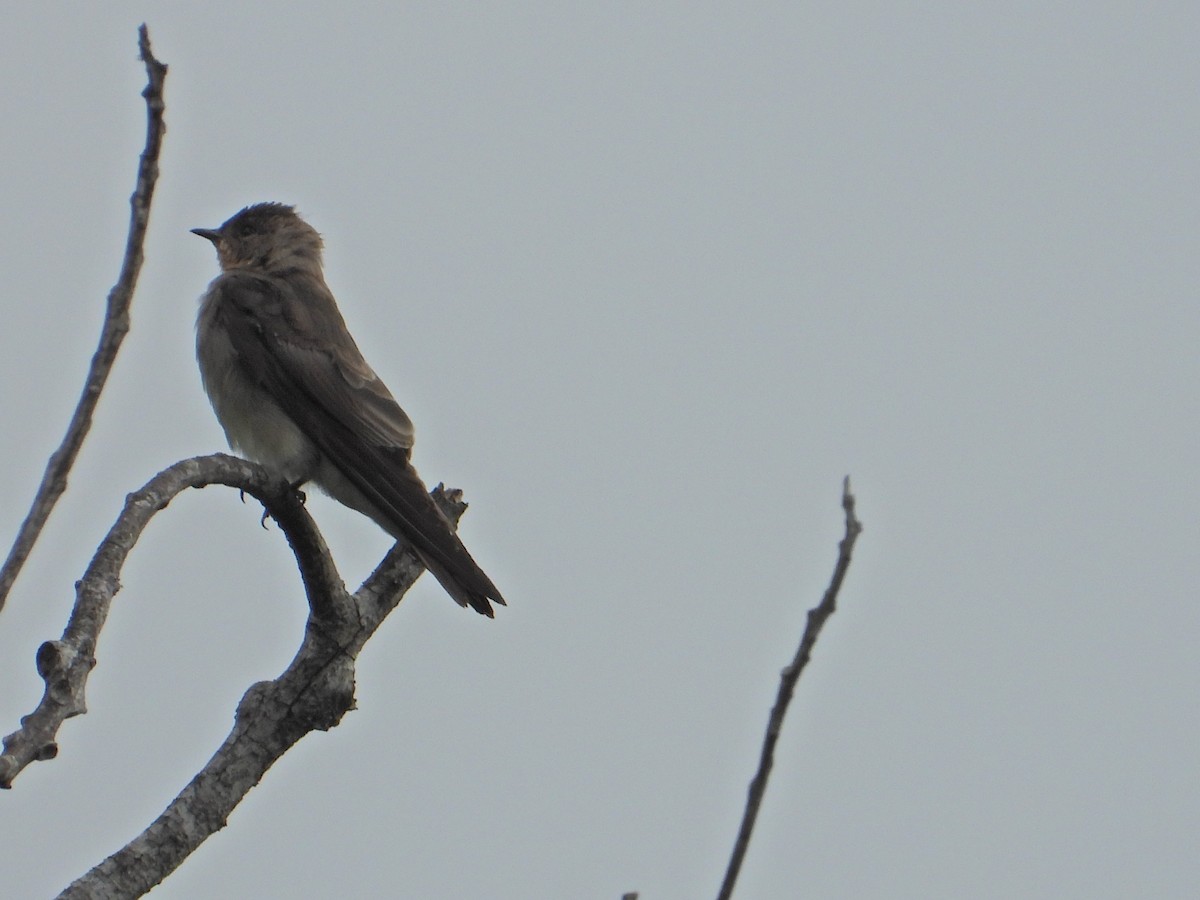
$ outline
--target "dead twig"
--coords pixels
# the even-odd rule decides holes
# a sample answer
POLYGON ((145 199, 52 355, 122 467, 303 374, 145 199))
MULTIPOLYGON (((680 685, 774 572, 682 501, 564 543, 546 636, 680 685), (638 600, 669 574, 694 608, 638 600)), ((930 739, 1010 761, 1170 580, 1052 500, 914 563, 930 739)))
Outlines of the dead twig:
POLYGON ((124 257, 118 279, 108 296, 106 313, 97 348, 92 359, 81 396, 59 448, 51 455, 31 506, 0 572, 0 606, 2 610, 13 585, 58 500, 66 489, 68 476, 91 425, 93 414, 122 342, 129 329, 129 310, 143 259, 143 246, 148 224, 151 202, 158 173, 158 158, 165 129, 163 91, 167 66, 156 59, 151 50, 147 27, 143 24, 139 29, 139 49, 147 74, 147 84, 142 93, 146 103, 148 120, 145 146, 140 158, 135 190, 130 200, 131 214, 124 257))
POLYGON ((774 751, 787 709, 802 671, 808 662, 813 648, 825 623, 835 610, 837 597, 850 564, 853 549, 862 526, 855 514, 855 502, 848 476, 843 483, 842 505, 845 512, 845 533, 841 541, 832 579, 820 603, 808 612, 806 626, 795 655, 790 664, 781 672, 781 681, 775 702, 770 714, 757 771, 749 786, 747 802, 733 850, 717 900, 729 900, 745 856, 774 761, 774 751))

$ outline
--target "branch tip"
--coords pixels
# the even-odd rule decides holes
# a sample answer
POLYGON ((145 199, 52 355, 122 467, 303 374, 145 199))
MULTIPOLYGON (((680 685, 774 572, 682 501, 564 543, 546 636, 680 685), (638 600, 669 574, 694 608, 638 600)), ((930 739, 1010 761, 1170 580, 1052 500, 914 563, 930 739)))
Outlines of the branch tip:
POLYGON ((845 514, 845 533, 838 546, 838 552, 833 575, 820 603, 808 611, 806 625, 793 660, 780 672, 780 683, 768 723, 760 754, 759 766, 748 788, 746 804, 736 840, 718 896, 718 900, 729 900, 741 868, 773 765, 775 745, 781 731, 784 718, 796 686, 824 624, 836 609, 836 600, 850 563, 852 549, 863 527, 854 513, 855 500, 850 488, 849 475, 843 479, 842 504, 845 514))
POLYGON ((147 108, 147 129, 144 149, 140 157, 123 259, 117 281, 108 294, 106 311, 98 342, 78 401, 60 445, 50 456, 34 498, 0 572, 0 611, 4 605, 14 583, 30 554, 59 498, 65 490, 67 479, 90 428, 98 401, 128 328, 128 314, 143 260, 143 250, 152 198, 158 174, 158 156, 165 131, 163 89, 167 67, 155 58, 150 45, 147 27, 143 24, 138 29, 140 54, 146 65, 147 85, 142 92, 147 108))

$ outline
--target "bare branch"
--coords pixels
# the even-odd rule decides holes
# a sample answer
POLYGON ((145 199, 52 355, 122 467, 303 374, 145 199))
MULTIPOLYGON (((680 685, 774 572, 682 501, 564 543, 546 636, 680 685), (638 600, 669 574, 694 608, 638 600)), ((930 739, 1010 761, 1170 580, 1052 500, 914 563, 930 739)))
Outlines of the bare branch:
POLYGON ((220 483, 244 490, 259 499, 284 532, 295 553, 313 611, 348 611, 350 603, 324 542, 304 507, 300 496, 285 481, 256 464, 230 456, 219 454, 182 461, 155 476, 143 488, 127 496, 125 507, 96 552, 83 578, 76 584, 76 602, 61 639, 44 643, 37 652, 37 668, 46 685, 39 706, 22 720, 20 729, 4 738, 0 759, 0 788, 9 788, 17 775, 32 762, 53 759, 57 753, 57 733, 64 720, 86 712, 85 689, 88 676, 94 666, 96 646, 113 598, 120 587, 119 575, 127 557, 152 517, 184 489, 220 483))
POLYGON ((148 82, 142 93, 146 103, 148 120, 145 145, 140 158, 135 190, 131 198, 131 215, 124 257, 118 279, 108 296, 106 315, 81 396, 61 444, 50 458, 32 504, 0 573, 0 611, 4 606, 8 595, 58 499, 66 489, 67 478, 90 427, 94 411, 129 325, 129 310, 143 259, 143 245, 148 223, 151 201, 158 174, 158 156, 165 131, 163 90, 167 67, 153 56, 146 26, 139 28, 139 49, 146 68, 148 82))
MULTIPOLYGON (((69 886, 59 898, 138 897, 155 886, 179 866, 206 838, 224 826, 233 809, 262 778, 269 767, 308 732, 333 728, 354 705, 354 663, 360 650, 423 570, 414 553, 403 545, 396 545, 353 597, 322 576, 315 595, 308 578, 310 615, 303 643, 289 667, 277 680, 251 685, 237 707, 234 727, 216 754, 152 824, 142 834, 69 886)), ((466 507, 457 491, 445 492, 439 484, 433 495, 452 523, 456 523, 466 507)), ((288 532, 296 550, 296 534, 288 532)))
POLYGON ((855 516, 855 502, 848 476, 843 483, 842 505, 845 512, 845 534, 839 545, 839 552, 831 581, 820 603, 808 612, 806 626, 793 660, 783 671, 775 703, 771 711, 756 773, 749 786, 747 802, 737 837, 717 900, 729 900, 745 856, 773 764, 774 752, 786 712, 803 669, 809 661, 812 650, 825 623, 835 610, 837 597, 850 564, 852 551, 863 526, 855 516))

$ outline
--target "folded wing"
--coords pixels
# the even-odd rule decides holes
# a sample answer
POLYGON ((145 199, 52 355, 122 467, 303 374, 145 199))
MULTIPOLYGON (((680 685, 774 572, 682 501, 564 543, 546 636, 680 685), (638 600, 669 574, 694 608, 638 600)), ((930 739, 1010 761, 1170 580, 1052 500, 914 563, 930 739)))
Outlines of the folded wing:
POLYGON ((413 441, 413 424, 360 354, 324 284, 310 296, 295 296, 289 281, 234 271, 221 278, 221 318, 236 354, 261 387, 386 521, 380 522, 392 535, 406 537, 431 572, 458 603, 492 617, 490 601, 505 605, 499 591, 470 555, 428 493, 408 459, 413 441))

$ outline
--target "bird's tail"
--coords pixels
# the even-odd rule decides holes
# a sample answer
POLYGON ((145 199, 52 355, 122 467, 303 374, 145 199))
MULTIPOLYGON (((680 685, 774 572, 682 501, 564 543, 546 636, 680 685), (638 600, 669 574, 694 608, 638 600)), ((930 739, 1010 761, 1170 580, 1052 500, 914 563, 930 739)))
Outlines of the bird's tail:
POLYGON ((414 549, 424 565, 434 576, 450 596, 462 607, 469 607, 490 618, 494 617, 491 601, 501 605, 506 605, 498 590, 487 576, 460 543, 462 554, 466 560, 456 560, 456 572, 452 573, 449 568, 438 559, 414 546, 414 549), (469 562, 469 568, 462 563, 469 562))

